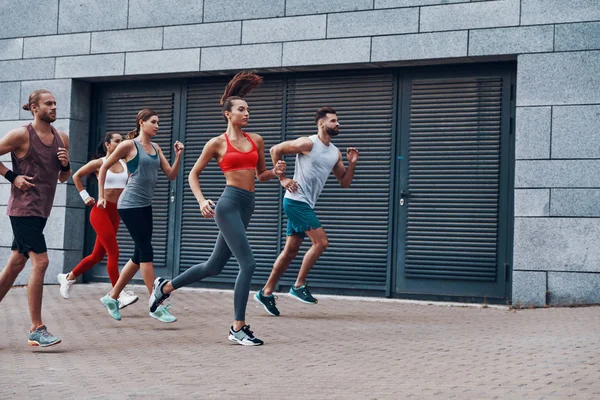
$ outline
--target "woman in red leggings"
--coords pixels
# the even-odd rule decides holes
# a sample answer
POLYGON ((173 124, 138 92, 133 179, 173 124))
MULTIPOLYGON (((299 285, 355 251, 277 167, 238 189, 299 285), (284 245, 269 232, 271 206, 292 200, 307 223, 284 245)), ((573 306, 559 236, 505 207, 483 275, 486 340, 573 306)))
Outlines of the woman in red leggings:
MULTIPOLYGON (((109 169, 106 177, 105 190, 106 208, 92 207, 90 214, 90 222, 97 235, 93 252, 85 258, 68 274, 58 274, 57 278, 60 285, 60 293, 64 299, 69 299, 71 289, 77 278, 102 260, 108 252, 107 269, 110 281, 114 287, 119 277, 118 263, 119 257, 119 250, 116 235, 121 221, 117 209, 117 202, 127 182, 128 176, 127 166, 124 161, 120 159, 120 163, 115 164, 109 169)), ((95 200, 84 188, 81 178, 92 173, 98 174, 100 168, 107 158, 123 140, 121 134, 116 132, 108 132, 98 148, 98 157, 85 165, 76 172, 72 178, 79 193, 86 206, 94 206, 95 200)), ((128 291, 122 291, 119 300, 119 308, 123 308, 137 301, 138 297, 128 291)))

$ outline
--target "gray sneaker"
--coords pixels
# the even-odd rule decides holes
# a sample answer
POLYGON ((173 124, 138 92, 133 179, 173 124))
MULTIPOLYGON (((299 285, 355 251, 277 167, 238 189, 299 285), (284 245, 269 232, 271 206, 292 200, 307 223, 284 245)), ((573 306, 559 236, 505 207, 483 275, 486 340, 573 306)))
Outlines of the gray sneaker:
POLYGON ((239 331, 235 331, 232 326, 230 329, 228 339, 232 342, 242 345, 247 346, 257 346, 265 344, 263 341, 255 337, 250 329, 250 325, 244 325, 239 331))
POLYGON ((45 325, 41 325, 33 332, 29 332, 28 337, 28 342, 29 346, 49 347, 60 343, 61 339, 49 333, 45 325))
POLYGON ((154 282, 151 295, 149 301, 149 309, 150 313, 155 313, 157 309, 166 299, 170 297, 170 294, 164 294, 162 290, 165 284, 169 282, 165 278, 157 277, 154 282))

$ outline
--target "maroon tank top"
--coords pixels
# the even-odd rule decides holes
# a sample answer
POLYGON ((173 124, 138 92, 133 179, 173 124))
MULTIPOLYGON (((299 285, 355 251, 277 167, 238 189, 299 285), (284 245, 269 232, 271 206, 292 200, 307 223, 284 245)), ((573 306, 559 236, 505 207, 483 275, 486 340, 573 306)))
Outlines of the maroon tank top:
POLYGON ((41 140, 30 123, 27 127, 29 135, 29 150, 23 158, 17 158, 14 152, 11 152, 12 170, 18 175, 24 175, 32 177, 31 183, 36 185, 23 192, 11 184, 11 193, 8 201, 7 214, 15 217, 30 216, 48 218, 50 213, 55 195, 61 164, 57 157, 58 148, 65 146, 58 132, 51 126, 54 139, 50 146, 46 146, 41 140))

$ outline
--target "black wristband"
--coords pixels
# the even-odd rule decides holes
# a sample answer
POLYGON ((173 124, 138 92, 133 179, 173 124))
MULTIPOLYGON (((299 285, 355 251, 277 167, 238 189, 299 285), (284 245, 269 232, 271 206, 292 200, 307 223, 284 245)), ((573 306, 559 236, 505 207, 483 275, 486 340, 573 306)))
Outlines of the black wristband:
POLYGON ((71 167, 70 162, 66 165, 68 166, 62 166, 61 164, 61 171, 64 172, 70 171, 71 167))
POLYGON ((14 181, 18 176, 19 175, 15 173, 11 170, 7 170, 7 171, 5 174, 5 178, 12 183, 14 182, 14 181))

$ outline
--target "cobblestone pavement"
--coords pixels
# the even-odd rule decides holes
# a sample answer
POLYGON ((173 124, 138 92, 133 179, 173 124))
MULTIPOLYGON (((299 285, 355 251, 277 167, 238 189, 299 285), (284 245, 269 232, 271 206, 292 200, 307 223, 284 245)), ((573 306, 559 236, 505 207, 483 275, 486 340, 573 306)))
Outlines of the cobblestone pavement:
MULTIPOLYGON (((0 399, 35 397, 47 399, 225 398, 382 399, 419 398, 460 399, 531 399, 600 399, 600 307, 539 309, 514 311, 506 308, 454 307, 388 300, 358 299, 322 296, 318 305, 306 305, 282 295, 277 302, 283 316, 270 318, 250 297, 247 318, 257 336, 267 343, 260 347, 244 347, 228 343, 227 334, 232 315, 232 293, 227 291, 183 290, 174 294, 172 311, 179 319, 175 324, 164 324, 147 316, 147 295, 124 311, 120 323, 111 319, 98 300, 109 288, 103 284, 75 286, 71 300, 61 299, 57 286, 45 286, 44 317, 49 330, 63 339, 62 344, 46 349, 28 347, 26 333, 29 323, 26 288, 13 288, 0 305, 0 399)), ((133 287, 137 294, 144 294, 143 287, 133 287)))

